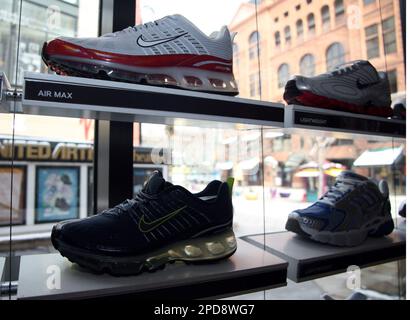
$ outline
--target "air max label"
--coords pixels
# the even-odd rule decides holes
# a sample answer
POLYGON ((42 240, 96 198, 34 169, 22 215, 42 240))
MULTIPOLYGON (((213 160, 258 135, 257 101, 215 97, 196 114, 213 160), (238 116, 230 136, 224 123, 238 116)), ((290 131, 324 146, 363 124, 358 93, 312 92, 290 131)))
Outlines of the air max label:
POLYGON ((41 90, 38 92, 38 96, 41 97, 52 97, 60 99, 62 99, 70 100, 74 97, 72 97, 73 93, 71 92, 54 91, 46 90, 41 90))

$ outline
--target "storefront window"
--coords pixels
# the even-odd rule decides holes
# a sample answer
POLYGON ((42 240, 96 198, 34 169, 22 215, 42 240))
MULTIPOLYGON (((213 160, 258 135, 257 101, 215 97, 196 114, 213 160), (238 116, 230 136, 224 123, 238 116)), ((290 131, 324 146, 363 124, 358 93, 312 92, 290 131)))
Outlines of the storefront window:
POLYGON ((297 36, 298 38, 303 37, 303 22, 300 18, 296 23, 297 36))
MULTIPOLYGON (((366 111, 362 118, 381 116, 371 113, 380 107, 391 111, 389 100, 405 97, 405 61, 400 40, 401 19, 398 0, 389 2, 390 9, 385 11, 383 2, 367 1, 352 3, 341 0, 311 1, 229 1, 225 10, 213 10, 220 2, 214 0, 202 4, 190 1, 177 1, 171 5, 166 1, 136 1, 136 25, 143 29, 144 23, 155 29, 160 18, 177 13, 183 15, 201 30, 209 43, 189 39, 193 49, 200 51, 201 61, 195 63, 192 74, 169 87, 168 69, 164 68, 150 78, 146 68, 128 68, 126 74, 128 80, 110 77, 117 69, 104 74, 101 69, 94 75, 74 74, 85 83, 97 80, 115 80, 107 85, 137 88, 154 94, 158 84, 169 89, 186 84, 182 96, 201 98, 211 91, 210 99, 218 100, 216 88, 225 88, 230 79, 221 85, 218 79, 199 77, 196 71, 211 70, 212 77, 222 69, 224 76, 231 77, 231 67, 239 92, 238 97, 221 96, 220 100, 235 104, 239 98, 252 99, 254 104, 263 105, 259 100, 282 104, 286 112, 302 107, 302 112, 326 115, 332 113, 342 127, 334 131, 320 115, 316 118, 305 116, 293 127, 288 128, 260 125, 253 112, 248 123, 234 123, 231 115, 209 120, 199 110, 202 105, 184 106, 187 111, 175 113, 169 104, 165 113, 158 108, 153 115, 126 110, 123 115, 112 108, 125 109, 120 96, 110 107, 84 113, 90 105, 82 101, 75 106, 87 116, 80 119, 63 113, 51 117, 34 110, 13 113, 1 108, 0 117, 0 256, 13 255, 18 258, 31 254, 56 253, 50 241, 50 233, 55 222, 89 217, 95 214, 94 187, 97 178, 94 160, 102 151, 94 148, 96 117, 103 121, 143 121, 133 123, 132 170, 132 197, 138 197, 148 177, 157 170, 170 183, 181 186, 193 193, 198 193, 214 180, 227 181, 234 176, 235 182, 231 195, 234 208, 233 229, 237 238, 285 232, 290 213, 312 206, 328 191, 332 191, 337 180, 345 170, 378 181, 386 181, 390 191, 388 197, 393 217, 397 218, 400 205, 406 198, 406 147, 404 139, 381 137, 370 131, 365 135, 343 127, 346 123, 338 112, 366 111), (347 61, 367 60, 382 78, 386 73, 391 93, 380 106, 370 102, 358 109, 355 100, 343 101, 331 95, 341 90, 337 80, 356 71, 347 61), (12 225, 12 236, 22 239, 13 245, 13 253, 4 248, 12 225), (230 55, 226 58, 210 58, 206 46, 230 55), (233 46, 218 47, 216 40, 225 35, 233 46), (338 77, 318 83, 313 93, 307 91, 308 85, 333 76, 338 77), (209 90, 202 90, 198 85, 209 79, 209 90), (230 32, 214 33, 226 24, 230 32), (358 13, 357 19, 351 19, 351 11, 358 13), (300 74, 302 89, 295 80, 300 74), (289 91, 300 96, 290 97, 289 91)), ((31 1, 3 0, 0 10, 0 71, 5 73, 17 90, 22 90, 26 72, 53 76, 57 70, 63 83, 66 79, 64 70, 47 66, 42 59, 43 43, 58 37, 97 38, 100 15, 99 0, 75 0, 31 1)), ((173 43, 169 31, 159 34, 159 29, 135 39, 149 56, 174 55, 180 49, 188 51, 181 41, 173 43), (151 43, 164 41, 163 53, 151 43)), ((318 298, 327 290, 334 290, 339 297, 347 295, 348 290, 340 287, 340 276, 333 276, 291 285, 295 299, 318 298)), ((362 271, 371 278, 383 282, 382 275, 387 272, 391 287, 368 284, 371 288, 396 299, 401 297, 399 290, 398 261, 362 271)), ((374 85, 374 78, 365 76, 354 82, 353 92, 374 85)), ((78 58, 71 61, 87 69, 91 59, 78 58)), ((106 36, 114 38, 132 33, 135 27, 106 36)), ((266 297, 281 298, 281 291, 271 290, 266 297)), ((174 26, 179 36, 187 36, 179 26, 174 26)), ((93 59, 103 54, 101 46, 93 59)), ((210 103, 209 108, 218 108, 218 103, 210 103)), ((127 45, 127 55, 131 55, 133 49, 127 45)), ((108 50, 120 50, 118 45, 108 50)), ((147 66, 153 61, 146 58, 147 66)), ((18 280, 10 276, 7 281, 18 280)), ((237 113, 244 117, 239 107, 237 113)))
POLYGON ((326 5, 321 8, 322 26, 323 31, 328 31, 330 27, 330 14, 329 7, 330 6, 326 5))
POLYGON ((284 87, 286 83, 290 76, 289 67, 289 65, 287 64, 283 64, 279 67, 278 72, 278 86, 279 88, 284 87))
POLYGON ((313 55, 311 54, 305 54, 300 61, 300 72, 302 75, 309 76, 313 76, 315 73, 315 59, 313 55))
POLYGON ((338 43, 333 43, 335 44, 330 45, 326 53, 326 58, 327 70, 329 70, 333 69, 337 66, 345 62, 345 52, 342 44, 338 43))
MULTIPOLYGON (((9 249, 5 242, 9 238, 10 222, 13 226, 11 236, 13 240, 12 248, 13 264, 19 262, 21 257, 26 255, 53 252, 49 236, 54 222, 85 217, 93 212, 92 185, 92 172, 94 153, 94 120, 30 115, 23 114, 0 113, 0 214, 0 251, 9 249), (12 193, 10 192, 11 180, 11 171, 13 175, 12 193)), ((29 1, 4 0, 1 4, 0 13, 0 72, 4 72, 12 85, 21 91, 25 72, 44 73, 52 73, 41 59, 43 43, 60 36, 72 37, 81 36, 97 36, 98 24, 98 0, 76 1, 29 1)), ((18 281, 17 274, 13 270, 4 280, 18 281)))
POLYGON ((383 39, 385 51, 385 54, 388 54, 396 52, 396 42, 395 21, 393 16, 382 21, 383 39))
POLYGON ((379 44, 378 25, 376 24, 370 26, 365 28, 366 40, 367 51, 367 55, 368 59, 370 59, 375 58, 379 56, 379 44))
POLYGON ((251 60, 255 59, 258 55, 258 44, 259 38, 258 31, 257 33, 256 31, 252 33, 249 38, 249 59, 251 60))

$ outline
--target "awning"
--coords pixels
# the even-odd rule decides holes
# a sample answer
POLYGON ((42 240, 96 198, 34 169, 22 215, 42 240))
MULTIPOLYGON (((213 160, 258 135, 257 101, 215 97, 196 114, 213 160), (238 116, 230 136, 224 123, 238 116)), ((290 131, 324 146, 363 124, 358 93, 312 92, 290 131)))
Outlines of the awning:
POLYGON ((300 153, 298 154, 292 154, 285 163, 285 167, 291 168, 295 168, 300 166, 305 160, 305 155, 300 153))
POLYGON ((249 133, 242 135, 241 136, 241 141, 246 141, 244 142, 250 141, 254 141, 260 139, 261 135, 260 132, 251 132, 253 133, 249 133))
POLYGON ((273 131, 269 131, 264 134, 264 138, 269 138, 273 139, 278 138, 284 136, 284 133, 280 132, 273 131))
POLYGON ((239 168, 242 170, 252 170, 256 168, 259 164, 259 158, 257 157, 242 161, 239 164, 239 168))
POLYGON ((227 161, 225 162, 219 162, 216 164, 216 168, 220 170, 231 170, 233 167, 233 162, 231 161, 227 161))
POLYGON ((302 170, 301 170, 296 173, 295 176, 296 177, 305 178, 314 177, 318 177, 319 175, 319 170, 314 168, 307 168, 302 170))
POLYGON ((353 165, 357 167, 362 166, 362 167, 371 166, 389 166, 394 164, 402 154, 403 150, 403 147, 398 147, 396 148, 380 148, 367 150, 363 153, 354 161, 353 165))
MULTIPOLYGON (((307 168, 297 172, 295 175, 297 177, 307 178, 312 177, 319 177, 319 170, 316 168, 307 168)), ((342 172, 343 172, 344 169, 338 168, 332 168, 324 170, 324 174, 329 176, 336 177, 342 172)))
POLYGON ((265 157, 264 161, 266 165, 270 165, 271 167, 276 168, 278 164, 278 161, 272 156, 269 156, 265 157))
MULTIPOLYGON (((315 161, 311 161, 305 164, 304 164, 299 167, 299 171, 295 173, 295 176, 298 177, 308 178, 311 177, 319 177, 320 172, 319 171, 318 165, 315 161)), ((342 164, 330 162, 327 162, 323 164, 323 166, 324 174, 329 176, 336 177, 342 172, 346 169, 345 168, 342 164)))

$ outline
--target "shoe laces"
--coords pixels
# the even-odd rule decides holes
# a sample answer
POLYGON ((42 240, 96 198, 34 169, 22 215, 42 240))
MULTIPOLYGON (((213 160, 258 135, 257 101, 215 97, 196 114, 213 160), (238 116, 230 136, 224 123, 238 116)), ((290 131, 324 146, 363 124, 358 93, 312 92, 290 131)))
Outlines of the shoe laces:
POLYGON ((159 26, 159 24, 158 20, 154 20, 154 21, 149 22, 134 26, 135 27, 130 27, 136 31, 138 31, 138 29, 147 28, 145 29, 151 28, 155 26, 159 26))
POLYGON ((119 217, 124 214, 135 214, 135 209, 137 209, 142 206, 146 205, 150 199, 148 195, 141 191, 139 191, 133 199, 127 199, 121 203, 112 208, 103 211, 102 214, 106 214, 111 215, 118 217, 119 217), (132 208, 134 210, 129 210, 132 208))
POLYGON ((337 66, 336 66, 335 70, 330 73, 333 75, 342 75, 346 74, 351 73, 359 69, 359 66, 356 64, 361 60, 357 60, 355 61, 349 62, 341 64, 337 66))
POLYGON ((345 181, 341 181, 339 180, 331 187, 329 189, 319 200, 324 201, 328 201, 332 203, 339 201, 342 198, 348 193, 352 191, 358 184, 359 183, 345 181))
POLYGON ((145 23, 140 25, 132 26, 126 28, 122 30, 110 33, 104 35, 105 37, 109 37, 116 36, 120 34, 128 33, 138 31, 143 28, 147 28, 145 29, 151 28, 154 26, 159 26, 158 20, 156 20, 154 21, 145 23))

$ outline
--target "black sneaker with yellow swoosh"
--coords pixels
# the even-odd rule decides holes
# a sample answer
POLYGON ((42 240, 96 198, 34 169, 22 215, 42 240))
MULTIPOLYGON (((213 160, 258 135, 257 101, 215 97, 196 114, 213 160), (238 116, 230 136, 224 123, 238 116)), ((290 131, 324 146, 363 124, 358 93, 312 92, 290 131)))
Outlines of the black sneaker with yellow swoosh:
POLYGON ((229 178, 228 182, 212 181, 202 192, 193 194, 184 188, 165 181, 160 172, 156 171, 150 177, 134 199, 127 200, 113 208, 104 211, 94 216, 83 219, 61 222, 54 226, 51 237, 53 245, 60 253, 71 261, 99 273, 105 272, 115 275, 124 275, 135 274, 145 271, 155 271, 174 261, 183 261, 189 263, 213 261, 228 258, 236 251, 236 239, 232 229, 233 209, 231 197, 233 180, 229 178))

